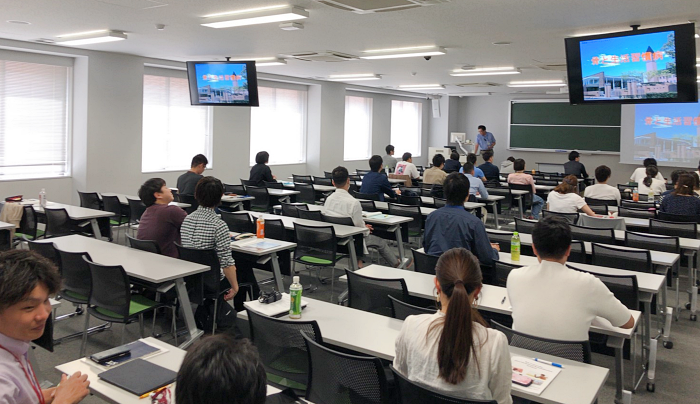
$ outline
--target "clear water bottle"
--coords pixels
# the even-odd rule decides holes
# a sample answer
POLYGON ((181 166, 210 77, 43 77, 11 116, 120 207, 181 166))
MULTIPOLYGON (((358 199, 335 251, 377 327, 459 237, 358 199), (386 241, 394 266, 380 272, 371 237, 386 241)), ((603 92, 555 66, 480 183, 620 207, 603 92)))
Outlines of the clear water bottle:
POLYGON ((299 276, 293 276, 293 282, 290 286, 290 306, 289 317, 293 319, 300 319, 302 310, 301 307, 301 303, 303 287, 299 282, 299 276))
POLYGON ((521 243, 520 238, 518 232, 514 232, 512 237, 511 240, 511 260, 516 262, 520 261, 520 257, 521 243))
POLYGON ((47 202, 46 196, 46 192, 44 188, 42 188, 39 194, 39 199, 40 205, 42 208, 46 208, 47 202))
POLYGON ((653 190, 651 188, 648 193, 647 200, 647 201, 652 202, 655 200, 655 194, 653 190))

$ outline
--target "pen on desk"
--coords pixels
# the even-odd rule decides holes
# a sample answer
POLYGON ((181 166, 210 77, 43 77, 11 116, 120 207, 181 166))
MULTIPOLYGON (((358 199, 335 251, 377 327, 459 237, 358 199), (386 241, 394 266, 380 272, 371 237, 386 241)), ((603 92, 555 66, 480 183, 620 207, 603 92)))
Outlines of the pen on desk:
POLYGON ((564 367, 563 365, 556 363, 544 360, 543 359, 533 358, 535 361, 546 364, 563 369, 564 367))
POLYGON ((506 296, 504 296, 501 302, 501 304, 504 304, 506 300, 506 296))
POLYGON ((148 397, 153 393, 159 393, 164 390, 170 387, 170 385, 165 385, 167 386, 164 386, 149 392, 144 394, 139 397, 139 399, 143 399, 148 397))

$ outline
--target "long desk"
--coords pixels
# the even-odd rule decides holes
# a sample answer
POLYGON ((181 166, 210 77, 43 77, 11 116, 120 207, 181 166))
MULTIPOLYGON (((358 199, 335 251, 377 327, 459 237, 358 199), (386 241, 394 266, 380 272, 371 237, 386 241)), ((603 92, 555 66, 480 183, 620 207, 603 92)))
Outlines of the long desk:
POLYGON ((229 207, 237 210, 243 210, 243 202, 253 200, 256 198, 248 195, 240 196, 242 195, 224 195, 221 199, 223 203, 231 204, 229 207))
MULTIPOLYGON (((465 202, 464 205, 466 209, 471 210, 486 206, 492 206, 493 214, 496 228, 500 229, 499 217, 498 214, 497 203, 505 198, 505 196, 499 195, 489 195, 487 198, 477 197, 478 202, 465 202)), ((427 197, 423 196, 422 199, 422 203, 426 205, 433 205, 434 201, 431 197, 427 197)))
POLYGON ((4 222, 0 222, 0 230, 11 230, 16 228, 14 224, 4 222))
POLYGON ((271 242, 277 244, 275 247, 263 249, 254 249, 246 248, 246 245, 254 243, 260 239, 255 238, 253 239, 245 239, 231 242, 231 247, 232 251, 253 256, 258 257, 258 263, 263 264, 270 260, 272 265, 275 282, 278 291, 282 292, 285 290, 281 273, 277 253, 280 251, 289 250, 296 247, 296 243, 289 242, 280 240, 268 239, 271 242))
MULTIPOLYGON (((89 220, 96 240, 102 237, 97 220, 97 218, 113 216, 113 213, 100 210, 91 209, 53 202, 47 202, 46 208, 51 209, 59 209, 61 208, 65 209, 70 219, 76 221, 89 220)), ((24 205, 32 205, 37 213, 44 214, 44 208, 40 206, 39 201, 34 199, 29 199, 20 203, 24 205)))
POLYGON ((73 235, 37 241, 54 243, 56 247, 62 250, 72 252, 88 252, 94 262, 105 265, 121 265, 129 276, 157 284, 169 281, 175 281, 176 289, 182 315, 185 321, 189 338, 179 346, 183 349, 190 345, 203 334, 202 330, 197 329, 188 294, 185 286, 184 277, 208 271, 210 267, 157 254, 129 248, 124 246, 77 235, 73 235))
MULTIPOLYGON (((118 197, 120 204, 128 206, 128 199, 137 200, 141 200, 138 196, 122 194, 120 193, 101 193, 100 196, 114 196, 118 197)), ((174 201, 169 203, 169 205, 176 206, 182 208, 188 208, 192 206, 186 203, 174 202, 174 201)))
MULTIPOLYGON (((314 184, 309 184, 313 186, 315 191, 320 192, 332 192, 336 189, 334 186, 314 184)), ((295 184, 294 182, 284 181, 278 180, 278 182, 282 183, 284 187, 289 189, 293 189, 295 188, 295 184)))
MULTIPOLYGON (((395 341, 402 327, 403 321, 305 297, 310 302, 303 311, 302 320, 317 320, 325 343, 352 350, 391 361, 395 355, 395 341)), ((594 402, 609 373, 607 369, 587 364, 571 361, 518 348, 510 347, 511 355, 542 358, 565 364, 565 368, 540 396, 532 396, 515 385, 511 386, 513 395, 543 403, 589 404, 594 402)), ((238 317, 247 320, 247 311, 238 312, 238 317)))

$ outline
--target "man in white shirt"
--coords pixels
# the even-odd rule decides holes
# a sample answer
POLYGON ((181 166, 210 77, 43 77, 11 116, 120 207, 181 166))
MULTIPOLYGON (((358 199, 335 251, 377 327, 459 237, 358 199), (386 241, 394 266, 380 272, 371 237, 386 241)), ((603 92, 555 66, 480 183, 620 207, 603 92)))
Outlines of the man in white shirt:
POLYGON ((569 225, 565 219, 554 216, 548 216, 536 224, 532 232, 533 250, 540 263, 536 265, 514 269, 510 273, 507 280, 507 290, 512 308, 513 330, 544 338, 571 341, 580 341, 589 340, 588 331, 593 320, 598 316, 606 319, 614 326, 628 329, 634 327, 634 320, 630 312, 608 289, 601 281, 592 275, 574 270, 564 266, 571 250, 571 233, 569 225))
POLYGON ((397 163, 395 171, 395 174, 400 175, 408 175, 412 179, 416 179, 420 177, 420 175, 416 167, 412 162, 412 154, 408 152, 403 154, 401 162, 397 163))
MULTIPOLYGON (((373 228, 370 224, 365 224, 362 215, 362 210, 360 202, 348 193, 350 184, 348 171, 345 167, 339 166, 332 171, 332 179, 333 183, 336 188, 335 192, 326 198, 324 205, 326 214, 344 217, 350 217, 356 227, 367 227, 371 232, 373 228)), ((365 238, 366 245, 376 247, 379 253, 385 260, 389 264, 396 267, 400 266, 400 261, 392 251, 385 240, 371 234, 365 238)), ((358 263, 361 267, 363 263, 360 257, 367 253, 363 245, 363 251, 357 251, 358 257, 358 263)))
POLYGON ((616 205, 620 205, 621 196, 620 191, 615 187, 606 184, 611 175, 611 169, 603 164, 601 166, 597 167, 595 171, 596 184, 587 187, 584 192, 584 197, 587 198, 616 201, 616 205))
MULTIPOLYGON (((646 158, 643 162, 643 167, 636 168, 630 178, 630 181, 636 183, 641 183, 646 177, 646 168, 651 165, 658 166, 657 161, 653 158, 646 158)), ((659 172, 655 178, 659 180, 665 181, 663 175, 659 172)))

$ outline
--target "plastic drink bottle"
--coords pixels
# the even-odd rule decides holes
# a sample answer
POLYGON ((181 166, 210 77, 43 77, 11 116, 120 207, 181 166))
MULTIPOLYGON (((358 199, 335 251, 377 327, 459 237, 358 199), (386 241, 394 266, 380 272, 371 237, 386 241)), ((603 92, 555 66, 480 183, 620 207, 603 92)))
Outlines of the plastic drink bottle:
POLYGON ((633 192, 633 193, 632 197, 633 201, 638 202, 639 200, 639 193, 637 188, 635 188, 633 192))
POLYGON ((512 237, 511 240, 511 260, 514 261, 520 261, 520 253, 521 245, 520 238, 518 232, 514 232, 512 237))
POLYGON ((647 200, 647 201, 652 202, 654 201, 655 197, 654 191, 650 189, 648 193, 647 200))
POLYGON ((40 207, 45 208, 47 203, 46 197, 46 193, 44 188, 42 188, 39 194, 40 207))
POLYGON ((256 234, 257 238, 263 238, 265 237, 264 226, 265 222, 263 217, 259 217, 256 222, 256 234))
POLYGON ((290 306, 289 317, 293 319, 300 319, 302 310, 301 307, 301 301, 303 288, 299 281, 299 276, 293 276, 293 282, 290 286, 290 306))

